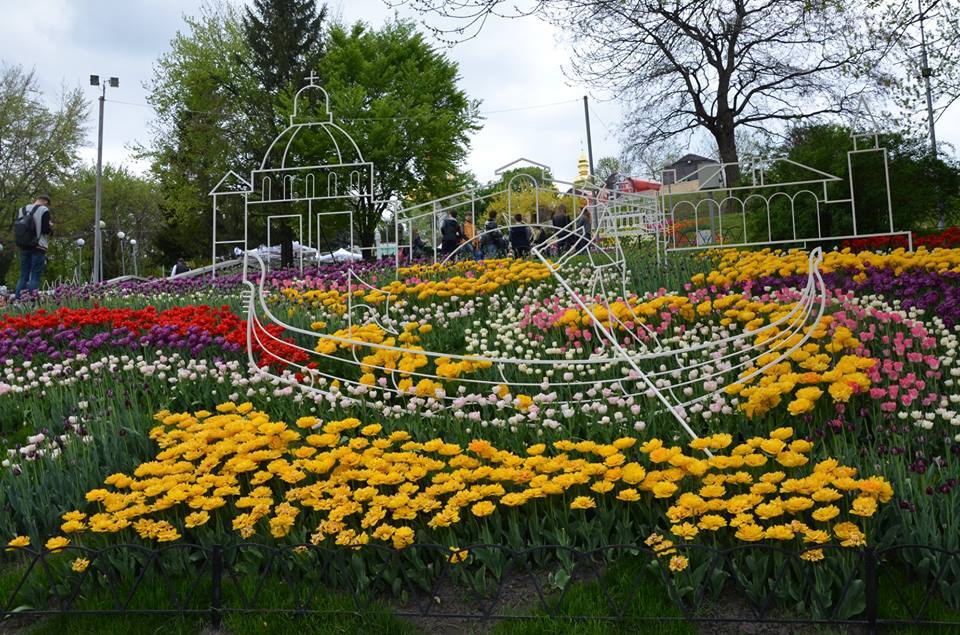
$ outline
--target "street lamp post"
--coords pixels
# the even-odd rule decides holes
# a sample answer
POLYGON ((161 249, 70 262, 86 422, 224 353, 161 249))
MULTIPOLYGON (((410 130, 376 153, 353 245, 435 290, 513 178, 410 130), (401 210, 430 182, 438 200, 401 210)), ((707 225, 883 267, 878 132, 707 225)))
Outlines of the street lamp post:
POLYGON ((99 75, 90 75, 90 86, 102 86, 102 92, 99 98, 99 117, 96 183, 95 206, 94 247, 94 253, 92 277, 92 282, 103 282, 103 275, 101 221, 102 189, 102 163, 104 108, 107 85, 114 88, 119 87, 119 78, 111 77, 101 84, 99 75))
POLYGON ((121 256, 122 271, 122 275, 126 276, 125 267, 124 239, 125 241, 126 236, 123 231, 119 231, 116 235, 119 241, 120 252, 121 256))
POLYGON ((75 280, 77 285, 81 284, 83 279, 82 264, 82 249, 85 243, 84 238, 79 238, 75 241, 76 251, 76 265, 75 280))
POLYGON ((133 275, 138 277, 138 265, 137 260, 138 244, 136 239, 130 238, 129 242, 130 242, 132 254, 133 266, 133 275))

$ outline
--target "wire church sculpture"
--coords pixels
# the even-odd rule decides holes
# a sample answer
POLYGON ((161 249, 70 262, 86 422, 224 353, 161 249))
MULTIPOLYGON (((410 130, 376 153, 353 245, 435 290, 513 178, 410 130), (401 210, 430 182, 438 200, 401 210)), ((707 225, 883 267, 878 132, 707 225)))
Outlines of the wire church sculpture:
MULTIPOLYGON (((272 222, 292 219, 297 226, 296 242, 299 247, 299 270, 303 272, 305 247, 321 252, 325 239, 322 221, 326 217, 346 217, 346 225, 349 232, 348 250, 355 253, 354 218, 352 209, 344 209, 336 202, 373 196, 374 165, 365 161, 359 148, 351 136, 333 120, 328 93, 317 83, 318 77, 312 73, 307 79, 307 84, 296 93, 289 124, 273 141, 266 152, 259 167, 253 170, 249 179, 244 179, 231 170, 210 193, 213 200, 213 259, 216 264, 217 247, 223 245, 241 245, 245 254, 250 246, 251 213, 266 219, 266 244, 264 252, 269 264, 274 246, 272 242, 272 222), (221 196, 241 196, 243 204, 244 229, 242 239, 217 240, 218 207, 221 196), (306 217, 306 236, 304 236, 304 217, 306 217)), ((243 272, 247 273, 247 259, 243 258, 243 272)))

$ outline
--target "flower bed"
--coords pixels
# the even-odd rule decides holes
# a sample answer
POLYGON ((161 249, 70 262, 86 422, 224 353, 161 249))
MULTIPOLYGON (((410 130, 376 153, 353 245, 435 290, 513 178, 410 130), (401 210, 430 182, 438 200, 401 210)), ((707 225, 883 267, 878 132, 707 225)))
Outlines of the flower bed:
MULTIPOLYGON (((565 271, 570 283, 620 345, 639 355, 670 348, 678 355, 636 362, 684 407, 681 415, 702 438, 692 442, 635 373, 609 352, 600 329, 539 263, 504 260, 362 271, 366 286, 347 281, 340 267, 302 277, 275 277, 268 288, 270 310, 314 337, 286 335, 277 324, 265 328, 279 341, 258 352, 261 364, 272 364, 280 380, 249 375, 245 368, 246 321, 233 310, 188 302, 200 289, 162 284, 134 292, 162 294, 173 308, 86 307, 5 316, 0 323, 0 412, 25 425, 9 435, 6 469, 0 473, 0 503, 14 510, 1 524, 13 546, 105 546, 118 541, 218 543, 235 539, 348 548, 374 544, 401 550, 421 540, 454 548, 471 543, 562 544, 585 550, 605 544, 646 544, 674 575, 694 575, 704 564, 682 545, 730 547, 753 542, 785 548, 812 568, 853 548, 915 542, 955 551, 959 547, 960 397, 956 391, 960 249, 918 250, 914 253, 828 252, 822 265, 828 290, 823 319, 796 332, 766 328, 797 306, 808 263, 805 252, 716 252, 712 270, 671 291, 654 281, 636 293, 601 296, 591 271, 576 265, 565 271), (802 334, 810 338, 782 359, 766 352, 798 341, 802 334), (283 383, 295 375, 313 390, 301 391, 283 383), (284 370, 278 356, 307 367, 284 370), (69 481, 60 471, 74 465, 69 481)), ((766 575, 746 554, 736 565, 743 575, 766 575)), ((910 564, 917 576, 932 576, 941 561, 910 564)), ((790 584, 808 584, 804 571, 790 570, 790 584)), ((837 585, 825 585, 821 601, 836 597, 837 585)), ((654 271, 651 264, 637 260, 634 272, 654 271)))
MULTIPOLYGON (((847 240, 842 243, 842 248, 848 248, 854 251, 872 251, 906 249, 910 246, 906 236, 899 235, 897 236, 884 236, 847 240)), ((924 234, 913 234, 912 239, 913 247, 941 248, 950 249, 960 247, 960 227, 950 227, 941 231, 924 234)))

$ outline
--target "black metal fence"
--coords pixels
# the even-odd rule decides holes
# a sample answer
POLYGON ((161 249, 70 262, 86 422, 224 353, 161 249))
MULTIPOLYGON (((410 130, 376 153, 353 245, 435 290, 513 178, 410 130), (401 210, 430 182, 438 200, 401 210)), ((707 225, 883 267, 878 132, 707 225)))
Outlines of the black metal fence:
POLYGON ((230 613, 261 613, 362 615, 379 610, 399 617, 468 620, 533 619, 594 620, 620 622, 685 621, 696 622, 854 625, 872 631, 885 626, 910 625, 960 628, 960 552, 916 544, 856 550, 826 545, 814 557, 768 544, 745 544, 730 548, 679 544, 660 552, 644 544, 607 545, 584 551, 554 544, 519 550, 489 543, 455 548, 418 543, 397 551, 386 544, 351 547, 303 545, 282 547, 253 543, 203 545, 178 543, 154 548, 137 545, 113 545, 98 550, 70 545, 56 552, 29 548, 8 549, 0 567, 0 617, 60 615, 202 615, 216 629, 230 613), (565 601, 578 592, 591 594, 593 611, 573 610, 565 601), (653 588, 666 602, 651 609, 649 599, 653 588))

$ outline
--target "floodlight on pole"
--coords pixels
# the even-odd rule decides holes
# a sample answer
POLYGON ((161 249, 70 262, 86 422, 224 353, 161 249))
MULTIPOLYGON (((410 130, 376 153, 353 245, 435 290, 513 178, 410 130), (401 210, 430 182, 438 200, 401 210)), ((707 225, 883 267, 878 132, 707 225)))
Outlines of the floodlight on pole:
POLYGON ((106 81, 101 83, 99 75, 90 75, 90 85, 103 88, 99 100, 99 116, 96 183, 95 206, 94 237, 94 252, 92 272, 91 278, 93 282, 103 282, 103 248, 101 230, 105 227, 105 223, 101 220, 102 204, 102 164, 104 109, 106 89, 108 85, 113 88, 119 87, 119 78, 111 77, 106 81))

